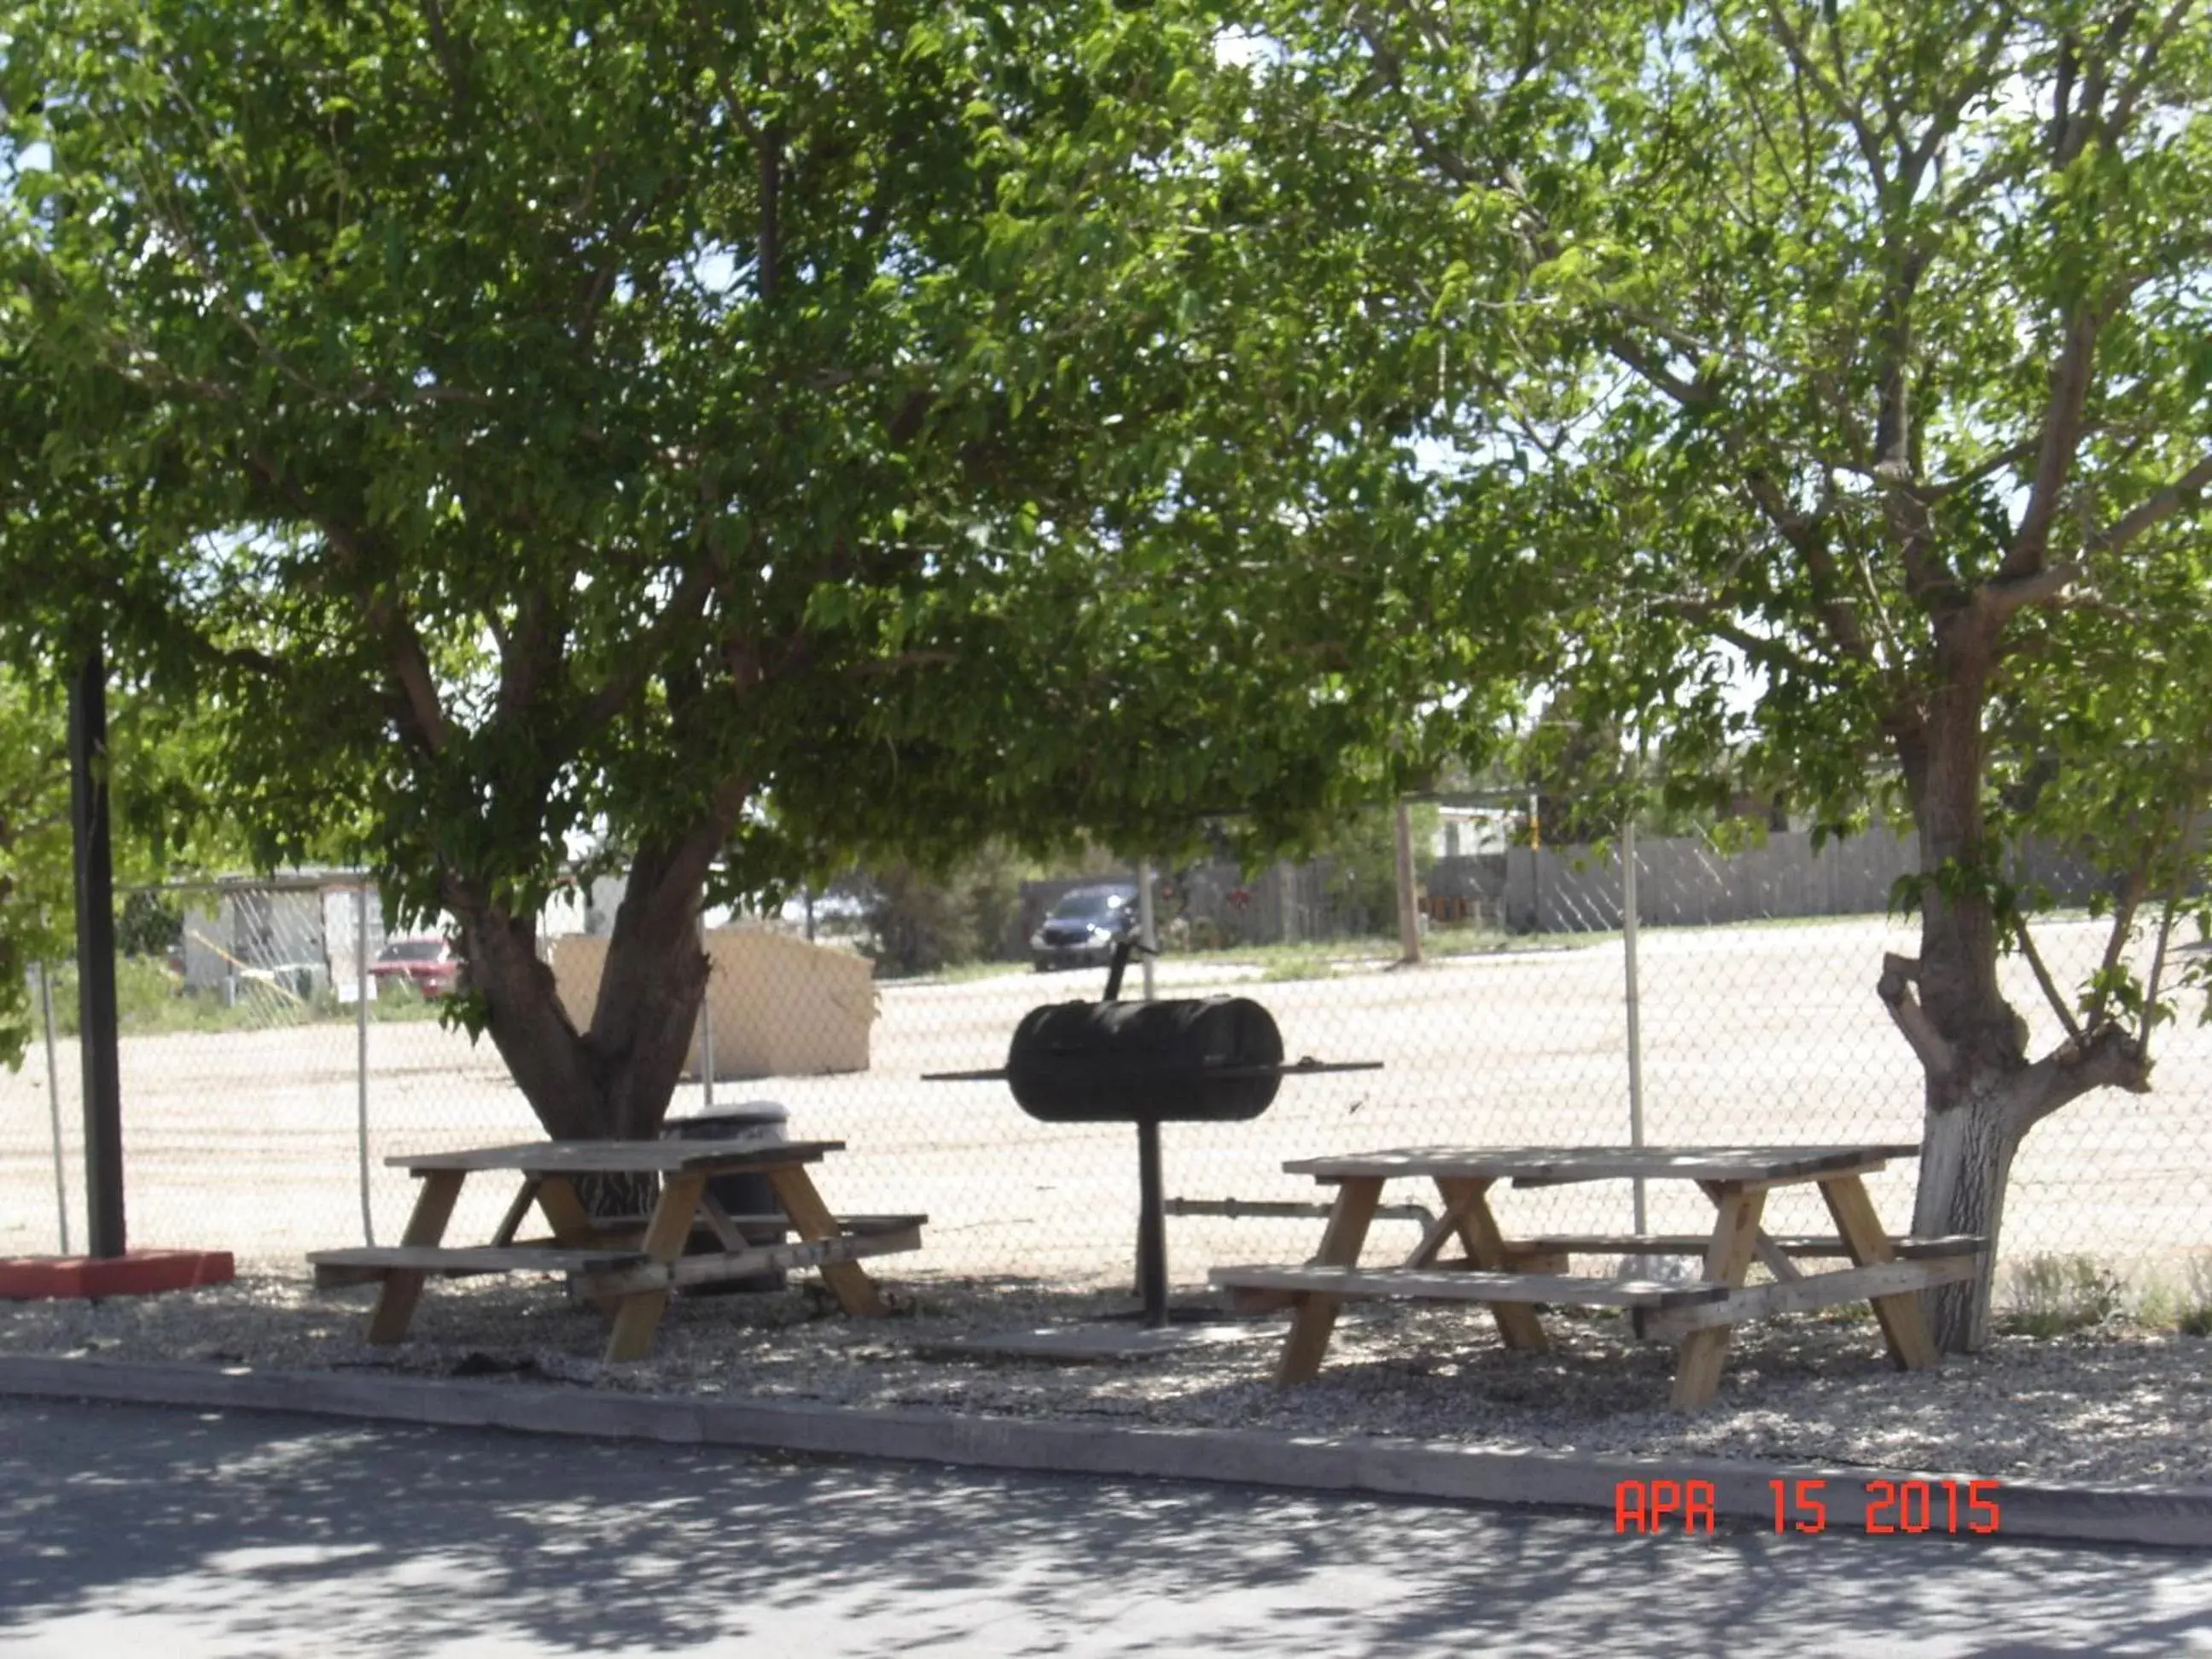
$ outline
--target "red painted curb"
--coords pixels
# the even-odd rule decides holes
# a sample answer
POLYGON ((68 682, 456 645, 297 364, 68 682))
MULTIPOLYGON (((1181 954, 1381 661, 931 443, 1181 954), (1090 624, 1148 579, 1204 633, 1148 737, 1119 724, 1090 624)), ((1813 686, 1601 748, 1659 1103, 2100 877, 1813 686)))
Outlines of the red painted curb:
POLYGON ((226 1282, 234 1279, 234 1260, 228 1251, 134 1250, 117 1258, 52 1257, 0 1260, 0 1299, 94 1299, 118 1296, 149 1294, 226 1282))

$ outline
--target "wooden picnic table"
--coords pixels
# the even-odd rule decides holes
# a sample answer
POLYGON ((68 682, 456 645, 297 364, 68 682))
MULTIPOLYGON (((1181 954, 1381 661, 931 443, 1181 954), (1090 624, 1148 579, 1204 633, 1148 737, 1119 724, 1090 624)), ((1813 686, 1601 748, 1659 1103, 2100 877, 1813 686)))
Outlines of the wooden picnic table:
POLYGON ((1210 1277, 1246 1308, 1290 1304, 1295 1310, 1276 1379, 1287 1386, 1316 1375, 1344 1300, 1387 1297, 1486 1304, 1508 1348, 1540 1352, 1549 1345, 1539 1313, 1544 1304, 1627 1308, 1641 1336, 1678 1340, 1680 1352, 1670 1403, 1690 1410, 1713 1399, 1734 1325, 1751 1318, 1866 1300, 1871 1304, 1893 1361, 1904 1370, 1933 1365, 1936 1357, 1917 1298, 1923 1290, 1972 1277, 1984 1242, 1978 1237, 1899 1238, 1882 1228, 1862 1179, 1892 1159, 1917 1157, 1917 1144, 1653 1147, 1421 1147, 1291 1161, 1284 1169, 1337 1187, 1319 1254, 1305 1266, 1218 1267, 1210 1277), (1693 1181, 1717 1207, 1710 1235, 1558 1235, 1516 1240, 1504 1234, 1486 1196, 1499 1181, 1534 1188, 1612 1179, 1693 1181), (1360 1255, 1384 1185, 1401 1177, 1433 1181, 1445 1206, 1410 1256, 1396 1267, 1361 1267, 1360 1255), (1835 1237, 1772 1237, 1760 1226, 1766 1193, 1778 1187, 1814 1182, 1838 1230, 1835 1237), (1701 1255, 1702 1274, 1687 1283, 1576 1275, 1566 1271, 1573 1255, 1701 1255), (1808 1274, 1799 1260, 1842 1257, 1850 1267, 1808 1274), (1745 1284, 1753 1260, 1767 1267, 1772 1284, 1745 1284), (1443 1259, 1444 1247, 1456 1238, 1464 1259, 1443 1259))
POLYGON ((881 1315, 885 1307, 859 1258, 918 1249, 925 1215, 837 1217, 823 1203, 806 1169, 845 1146, 842 1141, 611 1140, 543 1142, 392 1157, 386 1164, 406 1169, 422 1183, 400 1244, 313 1252, 319 1283, 380 1281, 382 1288, 367 1327, 369 1343, 391 1344, 404 1340, 427 1278, 514 1272, 559 1273, 612 1320, 605 1357, 610 1362, 644 1358, 675 1287, 719 1283, 779 1269, 817 1269, 849 1315, 881 1315), (447 1247, 443 1236, 467 1177, 482 1173, 520 1174, 521 1188, 488 1245, 447 1247), (659 1195, 647 1217, 592 1217, 575 1188, 577 1176, 659 1176, 659 1195), (711 1177, 743 1171, 765 1176, 781 1212, 771 1216, 731 1216, 708 1189, 711 1177), (789 1227, 800 1243, 757 1246, 743 1236, 746 1224, 789 1227), (552 1237, 518 1241, 515 1237, 533 1207, 543 1212, 552 1237), (708 1229, 720 1249, 685 1255, 696 1228, 708 1229))

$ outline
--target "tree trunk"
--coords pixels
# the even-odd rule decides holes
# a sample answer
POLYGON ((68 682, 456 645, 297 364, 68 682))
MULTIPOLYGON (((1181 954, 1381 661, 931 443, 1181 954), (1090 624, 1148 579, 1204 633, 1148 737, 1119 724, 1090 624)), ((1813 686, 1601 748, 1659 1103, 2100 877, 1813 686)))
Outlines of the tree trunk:
POLYGON ((1985 1073, 1976 1078, 1945 1080, 1946 1104, 1937 1107, 1938 1082, 1929 1079, 1912 1231, 1922 1237, 1972 1234, 1988 1241, 1978 1273, 1972 1279, 1936 1288, 1923 1296, 1932 1337, 1941 1352, 1976 1352, 1986 1344, 1994 1285, 1995 1261, 2013 1158, 2023 1133, 2015 1077, 1985 1073))
POLYGON ((447 903, 460 922, 471 986, 483 996, 491 1039, 550 1135, 559 1139, 648 1139, 658 1133, 688 1054, 709 969, 696 932, 708 865, 720 836, 704 828, 672 847, 644 849, 636 856, 615 921, 588 1029, 579 1031, 560 1001, 552 969, 536 953, 534 917, 514 917, 489 898, 486 884, 456 877, 447 883, 447 903))
POLYGON ((1918 959, 1888 958, 1877 991, 1921 1060, 1924 1079, 1924 1121, 1913 1224, 1917 1236, 1974 1234, 1985 1241, 1980 1271, 1974 1279, 1927 1293, 1931 1334, 1942 1352, 1974 1352, 1985 1345, 2007 1188, 2018 1146, 2038 1122, 2086 1092, 2109 1086, 2141 1093, 2149 1088, 2150 1064, 2142 1036, 2114 1021, 2090 1026, 2032 1064, 2027 1054, 2027 1026, 2001 994, 1996 972, 2002 926, 1990 885, 1996 874, 1981 809, 1985 767, 1981 724, 1994 627, 1970 609, 1938 623, 1936 685, 1924 708, 1901 712, 1893 728, 1917 830, 1923 918, 1918 959))
POLYGON ((2026 1026, 2000 991, 1996 971, 2002 927, 1987 887, 1972 877, 1990 859, 1981 799, 1986 764, 1982 722, 1993 639, 1972 610, 1948 617, 1937 624, 1936 682, 1919 717, 1901 732, 1897 743, 1917 830, 1922 924, 1917 962, 1889 963, 1881 994, 1923 1061, 1925 1120, 1913 1224, 1919 1237, 1971 1232, 1986 1240, 1982 1271, 1974 1280, 1931 1292, 1929 1310, 1934 1340, 1945 1352, 1974 1352, 1986 1341, 1994 1262, 2013 1155, 2031 1120, 2025 1097, 2033 1085, 2025 1052, 2026 1026))

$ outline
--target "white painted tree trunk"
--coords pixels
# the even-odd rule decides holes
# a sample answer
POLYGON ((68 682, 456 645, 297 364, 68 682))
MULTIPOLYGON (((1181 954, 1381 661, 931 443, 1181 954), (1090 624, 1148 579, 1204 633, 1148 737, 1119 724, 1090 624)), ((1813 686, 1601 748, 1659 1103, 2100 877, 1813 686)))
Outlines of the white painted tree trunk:
POLYGON ((1937 1288, 1925 1294, 1931 1334, 1941 1352, 1978 1352, 1988 1341, 1995 1267, 2011 1168, 2022 1132, 2018 1076, 1986 1075, 1944 1090, 1950 1103, 1940 1108, 1931 1103, 1925 1115, 1912 1232, 1917 1237, 1977 1235, 1987 1241, 1977 1279, 1937 1288))

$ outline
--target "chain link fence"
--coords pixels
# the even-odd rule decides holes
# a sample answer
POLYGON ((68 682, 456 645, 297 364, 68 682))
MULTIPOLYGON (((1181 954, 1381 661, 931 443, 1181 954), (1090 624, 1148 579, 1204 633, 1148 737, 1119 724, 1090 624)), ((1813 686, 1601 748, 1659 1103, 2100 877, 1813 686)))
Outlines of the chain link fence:
MULTIPOLYGON (((1252 994, 1274 1014, 1291 1057, 1381 1060, 1382 1071, 1287 1079, 1267 1114, 1247 1123, 1165 1126, 1170 1272, 1183 1284, 1225 1262, 1303 1260, 1318 1243, 1325 1190, 1281 1170, 1285 1160, 1406 1144, 1624 1144, 1636 1116, 1650 1145, 1918 1139, 1921 1108, 1917 1066, 1874 994, 1884 951, 1912 951, 1913 932, 1881 911, 1905 851, 1879 834, 1825 850, 1780 834, 1733 856, 1697 840, 1636 846, 1634 1066, 1620 854, 1522 848, 1432 869, 1421 963, 1399 963, 1395 939, 1323 939, 1328 907, 1296 903, 1301 872, 1264 872, 1247 890, 1277 919, 1224 948, 1164 954, 1149 975, 1156 995, 1252 994)), ((228 1248, 254 1266, 301 1272, 307 1249, 399 1236, 413 1193, 387 1155, 536 1138, 541 1131, 492 1047, 448 1027, 404 965, 377 961, 387 942, 374 892, 339 873, 165 893, 176 944, 124 963, 122 1066, 128 1218, 133 1244, 228 1248)), ((924 1252, 898 1271, 1110 1285, 1130 1279, 1136 1227, 1136 1135, 1123 1126, 1044 1126, 1024 1115, 1002 1084, 923 1082, 923 1073, 998 1066, 1020 1016, 1039 1002, 1098 994, 1103 971, 1048 975, 995 963, 929 980, 874 982, 849 948, 736 928, 714 933, 711 1015, 671 1115, 767 1098, 788 1109, 790 1133, 848 1143, 819 1174, 825 1198, 847 1212, 927 1212, 924 1252)), ((2002 1252, 2089 1254, 2144 1290, 2212 1245, 2212 1033, 2189 1012, 2160 1032, 2155 1092, 2085 1097, 2037 1129, 2017 1161, 2002 1252)), ((0 1255, 58 1248, 54 1124, 78 1242, 82 1158, 73 982, 57 973, 52 1084, 41 1046, 0 1084, 0 1255)), ((1500 1217, 1511 1232, 1628 1231, 1632 1199, 1626 1183, 1504 1193, 1500 1217)), ((2042 930, 2043 953, 2062 985, 2079 981, 2102 948, 2102 925, 2061 917, 2042 930)), ((1411 1249, 1434 1195, 1405 1187, 1372 1233, 1371 1260, 1411 1249)), ((1650 1189, 1650 1231, 1704 1231, 1697 1194, 1672 1182, 1650 1189)), ((2057 1032, 2023 963, 2006 961, 2005 985, 2041 1048, 2057 1032)), ((1913 1166, 1905 1161, 1869 1182, 1879 1211, 1894 1229, 1910 1222, 1913 1166)), ((488 1237, 507 1194, 473 1182, 449 1236, 488 1237)), ((1768 1224, 1775 1231, 1829 1231, 1814 1198, 1781 1192, 1768 1224)), ((571 931, 544 941, 565 985, 600 942, 571 931)))

